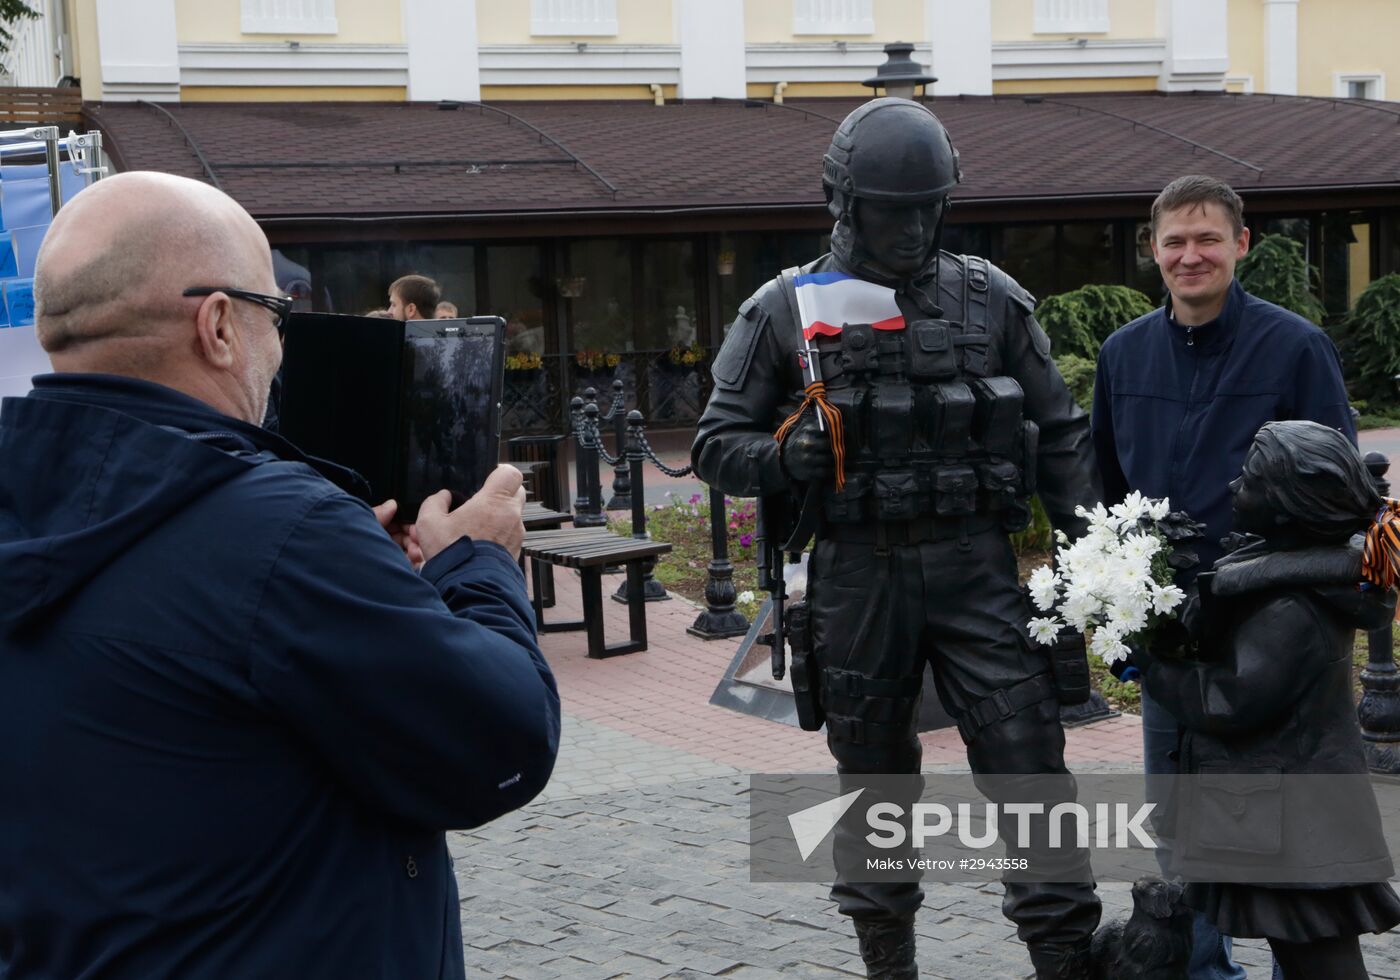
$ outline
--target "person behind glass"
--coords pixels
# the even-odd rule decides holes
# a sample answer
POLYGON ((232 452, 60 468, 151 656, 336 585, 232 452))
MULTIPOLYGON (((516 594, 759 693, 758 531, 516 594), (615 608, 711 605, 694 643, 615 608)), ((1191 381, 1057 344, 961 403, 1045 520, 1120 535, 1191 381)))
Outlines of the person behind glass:
POLYGON ((1382 501, 1353 443, 1334 429, 1304 420, 1264 424, 1246 456, 1242 473, 1230 485, 1236 530, 1250 536, 1197 579, 1198 592, 1181 616, 1190 637, 1185 660, 1156 645, 1133 656, 1144 670, 1146 690, 1184 726, 1180 755, 1182 773, 1213 773, 1213 784, 1178 788, 1195 803, 1177 819, 1174 868, 1188 879, 1185 900, 1225 935, 1268 939, 1284 978, 1366 978, 1357 935, 1384 932, 1400 923, 1400 901, 1386 880, 1394 872, 1374 798, 1352 695, 1351 654, 1355 631, 1387 627, 1395 613, 1395 571, 1385 525, 1400 519, 1400 505, 1382 501), (1212 800, 1211 795, 1244 790, 1222 786, 1231 776, 1249 781, 1247 794, 1212 800), (1256 884, 1260 862, 1267 862, 1270 878, 1292 884, 1256 884), (1319 787, 1317 774, 1353 774, 1319 787), (1212 817, 1238 810, 1227 826, 1212 817))
MULTIPOLYGON (((1219 541, 1231 528, 1229 482, 1240 472, 1245 453, 1259 427, 1272 420, 1309 419, 1339 430, 1354 443, 1355 435, 1336 349, 1325 333, 1301 317, 1247 293, 1233 276, 1236 264, 1248 251, 1250 235, 1243 221, 1243 201, 1226 183, 1208 176, 1190 175, 1171 181, 1153 202, 1150 214, 1151 247, 1169 296, 1165 306, 1122 327, 1106 340, 1099 354, 1091 419, 1093 438, 1106 504, 1113 505, 1132 491, 1163 499, 1205 525, 1205 537, 1197 550, 1202 570, 1223 554, 1219 541)), ((1149 777, 1148 798, 1157 798, 1151 777, 1177 772, 1178 721, 1155 701, 1149 689, 1142 696, 1144 766, 1149 777)), ((1246 973, 1231 961, 1231 943, 1198 916, 1190 976, 1194 980, 1240 980, 1246 973)), ((1178 584, 1188 587, 1195 570, 1179 574, 1178 584)))
POLYGON ((458 306, 446 300, 440 302, 436 305, 435 312, 435 319, 453 319, 459 316, 458 306))
POLYGON ((435 317, 435 311, 441 299, 440 289, 435 281, 427 277, 414 274, 401 277, 391 284, 388 291, 389 304, 388 311, 390 317, 401 321, 430 319, 435 317))

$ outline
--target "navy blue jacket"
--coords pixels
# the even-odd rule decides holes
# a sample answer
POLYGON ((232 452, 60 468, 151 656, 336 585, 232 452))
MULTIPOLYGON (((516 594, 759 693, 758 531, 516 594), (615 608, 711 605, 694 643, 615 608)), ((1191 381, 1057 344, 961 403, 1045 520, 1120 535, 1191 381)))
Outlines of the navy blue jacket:
POLYGON ((1134 490, 1153 498, 1169 497, 1174 509, 1185 511, 1206 525, 1206 539, 1200 546, 1201 569, 1208 568, 1222 553, 1218 540, 1231 531, 1232 515, 1228 483, 1238 476, 1258 428, 1272 420, 1312 420, 1335 428, 1357 441, 1335 346, 1322 330, 1293 313, 1252 296, 1234 281, 1220 316, 1210 324, 1188 329, 1168 320, 1169 305, 1130 322, 1108 337, 1099 354, 1091 425, 1107 503, 1115 503, 1134 490))
POLYGON ((443 830, 477 826, 526 803, 547 783, 557 750, 560 702, 537 642, 522 575, 504 548, 462 538, 416 573, 365 505, 318 473, 291 445, 162 386, 103 375, 50 375, 0 409, 0 877, 0 978, 294 977, 463 978, 458 891, 443 830))

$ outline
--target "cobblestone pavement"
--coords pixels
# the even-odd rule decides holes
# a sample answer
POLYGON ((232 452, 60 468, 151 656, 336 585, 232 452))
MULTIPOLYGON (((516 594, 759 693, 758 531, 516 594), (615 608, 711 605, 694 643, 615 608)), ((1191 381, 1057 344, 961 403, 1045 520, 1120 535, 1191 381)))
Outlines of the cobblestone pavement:
MULTIPOLYGON (((736 649, 737 641, 705 643, 684 633, 699 610, 680 599, 647 605, 651 647, 645 652, 599 661, 587 660, 583 633, 546 633, 541 643, 558 679, 565 715, 560 755, 551 784, 531 806, 476 831, 449 834, 461 896, 465 960, 469 977, 552 978, 863 977, 853 930, 819 885, 748 882, 748 774, 758 772, 829 772, 831 761, 822 736, 708 704, 736 649)), ((1000 911, 1000 885, 931 884, 917 923, 922 977, 988 980, 1031 976, 1027 955, 1000 911)), ((1126 715, 1067 732, 1066 758, 1075 772, 1140 770, 1140 722, 1126 715)), ((925 770, 966 771, 964 748, 954 730, 922 734, 925 770)), ((1372 976, 1400 980, 1400 933, 1363 940, 1372 976)), ((556 575, 558 606, 545 612, 548 620, 576 619, 581 613, 576 578, 562 571, 556 575)), ((1236 955, 1255 979, 1269 977, 1267 946, 1260 941, 1239 941, 1236 955)), ((1101 885, 1106 916, 1125 913, 1131 904, 1127 885, 1101 885)), ((608 637, 626 635, 626 606, 606 601, 608 637)))
MULTIPOLYGON (((845 977, 864 976, 852 927, 828 899, 824 885, 749 883, 747 867, 747 775, 733 774, 686 781, 655 782, 580 796, 555 795, 476 832, 450 835, 462 902, 464 945, 468 975, 547 980, 551 978, 845 977)), ((1000 885, 930 884, 917 923, 921 976, 951 980, 1021 978, 1032 975, 1024 950, 1000 912, 1000 885)), ((1400 944, 1390 937, 1368 937, 1364 944, 1373 978, 1400 978, 1400 944)), ((1239 941, 1236 958, 1256 977, 1268 977, 1269 952, 1260 941, 1239 941)), ((1106 916, 1125 913, 1131 904, 1127 885, 1102 885, 1106 916)))

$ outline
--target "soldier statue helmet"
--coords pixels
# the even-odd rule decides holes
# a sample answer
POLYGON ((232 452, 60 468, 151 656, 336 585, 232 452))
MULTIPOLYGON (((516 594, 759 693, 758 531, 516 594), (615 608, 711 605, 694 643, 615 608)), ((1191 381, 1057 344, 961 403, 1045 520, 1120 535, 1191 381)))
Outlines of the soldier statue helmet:
POLYGON ((829 211, 841 227, 849 229, 874 260, 893 273, 918 272, 937 251, 950 203, 948 193, 962 180, 958 154, 945 128, 931 112, 917 103, 899 98, 880 98, 866 103, 847 116, 834 135, 824 160, 822 181, 829 211), (885 241, 889 236, 881 219, 890 214, 907 225, 909 210, 932 213, 933 221, 920 224, 920 248, 906 247, 904 240, 885 241), (856 201, 872 203, 860 216, 861 230, 868 234, 855 234, 856 201))

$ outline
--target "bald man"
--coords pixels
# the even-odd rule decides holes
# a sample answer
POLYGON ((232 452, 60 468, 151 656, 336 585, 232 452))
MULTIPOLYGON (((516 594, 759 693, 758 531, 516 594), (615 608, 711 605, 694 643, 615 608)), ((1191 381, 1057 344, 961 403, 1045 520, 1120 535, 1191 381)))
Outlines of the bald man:
POLYGON ((0 405, 0 866, 0 977, 463 977, 458 894, 443 831, 479 825, 528 802, 548 780, 558 744, 558 695, 539 649, 517 557, 522 538, 520 473, 503 466, 477 496, 450 512, 446 491, 424 504, 416 526, 421 574, 386 532, 394 504, 371 509, 356 475, 312 459, 259 426, 281 355, 281 316, 266 237, 242 208, 213 187, 171 176, 131 172, 85 189, 55 217, 36 267, 37 331, 56 372, 36 378, 33 392, 0 405))

